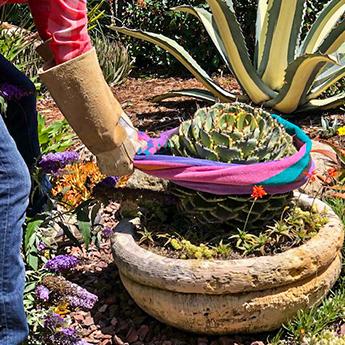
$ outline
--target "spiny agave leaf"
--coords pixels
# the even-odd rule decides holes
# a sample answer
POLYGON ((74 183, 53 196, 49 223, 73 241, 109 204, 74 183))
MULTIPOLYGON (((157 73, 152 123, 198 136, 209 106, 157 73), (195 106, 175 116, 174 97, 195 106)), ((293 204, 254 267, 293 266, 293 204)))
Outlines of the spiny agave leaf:
POLYGON ((325 63, 332 63, 337 64, 338 62, 335 58, 329 55, 315 54, 308 54, 298 58, 288 66, 285 78, 285 83, 278 96, 272 100, 266 103, 267 106, 272 107, 284 113, 290 113, 296 110, 306 95, 316 74, 317 74, 325 63))
POLYGON ((191 141, 188 136, 185 136, 180 138, 181 142, 189 154, 189 155, 193 155, 192 156, 196 154, 196 150, 193 143, 191 141))
POLYGON ((244 127, 245 120, 247 115, 245 112, 241 112, 238 116, 237 121, 237 129, 240 131, 242 131, 244 127))
POLYGON ((319 52, 326 54, 330 54, 336 52, 340 46, 342 46, 345 41, 345 21, 344 21, 338 25, 333 29, 322 43, 318 49, 319 52))
POLYGON ((187 135, 191 125, 191 121, 186 121, 181 124, 179 129, 180 135, 187 135))
POLYGON ((211 91, 214 96, 225 102, 233 101, 237 98, 232 94, 222 88, 212 80, 210 76, 205 72, 185 49, 175 41, 163 35, 153 33, 149 32, 145 32, 140 30, 129 29, 124 27, 120 27, 110 26, 109 28, 118 32, 153 43, 157 45, 170 53, 184 65, 205 87, 211 91))
POLYGON ((254 60, 256 69, 260 65, 266 40, 267 35, 268 23, 268 10, 272 7, 274 0, 259 0, 258 3, 257 13, 256 20, 256 26, 255 49, 255 53, 254 60))
POLYGON ((276 93, 271 89, 262 81, 250 60, 248 52, 242 32, 234 11, 232 0, 227 0, 227 3, 223 0, 208 0, 215 22, 217 26, 231 65, 231 69, 236 76, 238 81, 254 103, 261 103, 271 98, 275 97, 276 93))
POLYGON ((306 0, 291 0, 287 1, 283 0, 275 0, 268 12, 268 25, 265 48, 264 49, 261 63, 259 67, 259 73, 265 83, 271 88, 278 91, 283 85, 284 81, 285 71, 289 63, 293 61, 295 57, 295 51, 303 18, 303 14, 306 0))
POLYGON ((234 125, 235 119, 236 118, 232 115, 228 114, 224 114, 224 115, 220 117, 219 122, 219 128, 223 129, 230 128, 234 125))
POLYGON ((205 28, 207 32, 218 51, 223 60, 229 69, 231 69, 229 59, 228 59, 224 45, 219 35, 219 32, 216 24, 213 19, 213 15, 205 9, 186 5, 183 5, 172 8, 173 11, 185 12, 193 15, 199 19, 205 28))
POLYGON ((177 135, 175 135, 171 137, 168 144, 169 147, 173 147, 176 148, 177 151, 180 150, 180 143, 179 136, 177 135))
POLYGON ((212 139, 216 145, 223 145, 221 146, 229 147, 230 145, 230 137, 225 134, 219 132, 213 131, 211 134, 212 139))
POLYGON ((241 150, 237 147, 231 147, 217 146, 216 149, 218 156, 222 157, 222 161, 229 162, 238 161, 242 159, 241 152, 241 150))
POLYGON ((313 53, 317 51, 321 44, 329 34, 333 28, 342 16, 345 11, 345 0, 331 0, 323 9, 320 13, 316 20, 307 34, 299 50, 299 54, 302 55, 306 53, 313 53))
POLYGON ((202 145, 206 147, 211 147, 212 141, 210 135, 205 130, 201 129, 200 130, 200 140, 202 145))
MULTIPOLYGON (((206 90, 202 89, 182 89, 180 90, 174 90, 170 91, 167 93, 153 97, 152 100, 154 102, 159 102, 165 99, 179 97, 190 97, 198 99, 212 103, 218 102, 218 98, 216 97, 210 92, 206 90)), ((233 95, 234 99, 237 96, 233 95)))
POLYGON ((341 66, 335 66, 335 69, 330 73, 332 71, 328 71, 328 75, 326 79, 321 73, 320 78, 316 79, 310 92, 310 94, 307 98, 307 100, 310 100, 316 98, 339 80, 345 76, 345 64, 341 66), (323 82, 319 81, 323 80, 323 82))
POLYGON ((309 111, 334 109, 340 106, 345 104, 345 92, 336 95, 325 99, 315 99, 311 100, 307 103, 300 107, 297 112, 309 111))
POLYGON ((258 143, 258 142, 255 138, 251 138, 243 142, 239 142, 236 144, 244 154, 245 155, 247 156, 248 155, 255 149, 258 143))
POLYGON ((217 161, 218 160, 218 156, 216 153, 216 152, 209 150, 211 149, 205 148, 200 144, 197 142, 196 141, 195 146, 198 156, 205 159, 217 161))

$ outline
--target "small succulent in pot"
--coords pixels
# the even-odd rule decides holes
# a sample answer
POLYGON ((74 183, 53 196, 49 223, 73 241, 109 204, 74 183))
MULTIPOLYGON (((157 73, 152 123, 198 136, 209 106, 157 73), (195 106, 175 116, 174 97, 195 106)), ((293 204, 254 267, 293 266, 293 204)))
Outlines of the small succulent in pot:
MULTIPOLYGON (((292 155, 296 152, 292 137, 288 134, 282 125, 271 116, 268 112, 239 103, 231 104, 217 104, 209 108, 203 108, 197 111, 193 119, 184 122, 180 125, 179 132, 169 140, 169 148, 172 154, 178 156, 198 158, 228 163, 249 164, 279 160, 292 155)), ((179 208, 187 217, 200 224, 220 224, 229 225, 235 229, 243 227, 249 211, 251 216, 245 228, 250 229, 261 227, 280 215, 292 198, 292 193, 268 195, 256 201, 254 207, 252 195, 217 195, 193 190, 171 184, 171 191, 179 200, 179 208)))

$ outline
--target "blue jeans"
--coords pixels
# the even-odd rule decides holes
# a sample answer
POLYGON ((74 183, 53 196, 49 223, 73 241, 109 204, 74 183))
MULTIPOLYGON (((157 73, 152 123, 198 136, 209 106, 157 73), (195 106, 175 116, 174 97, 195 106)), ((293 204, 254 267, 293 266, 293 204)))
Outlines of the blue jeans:
POLYGON ((21 344, 26 338, 28 334, 28 328, 23 303, 24 277, 24 267, 20 252, 22 241, 22 228, 25 218, 25 212, 28 205, 28 201, 31 185, 29 172, 25 162, 18 150, 15 143, 8 130, 1 116, 0 117, 0 345, 14 345, 21 344))
MULTIPOLYGON (((0 83, 8 83, 18 87, 23 90, 28 91, 28 95, 17 99, 7 100, 7 110, 4 117, 4 121, 10 134, 13 138, 19 151, 28 167, 31 173, 38 158, 41 154, 38 136, 38 129, 36 105, 36 92, 35 87, 31 80, 20 71, 0 54, 0 83)), ((32 200, 27 211, 29 216, 33 216, 42 210, 47 201, 47 195, 48 191, 51 187, 47 177, 43 177, 41 188, 37 188, 33 185, 34 194, 31 199, 32 200)))

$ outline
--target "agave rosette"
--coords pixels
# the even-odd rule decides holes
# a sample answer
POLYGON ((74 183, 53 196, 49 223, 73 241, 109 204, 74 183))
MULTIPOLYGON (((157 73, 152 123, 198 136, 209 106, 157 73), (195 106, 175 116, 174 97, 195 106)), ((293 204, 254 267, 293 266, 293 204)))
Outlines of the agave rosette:
MULTIPOLYGON (((345 102, 345 91, 328 98, 323 98, 319 96, 345 75, 345 23, 342 19, 345 11, 345 0, 330 0, 320 13, 303 40, 301 40, 301 32, 307 0, 259 0, 257 12, 255 54, 253 62, 250 58, 242 31, 237 19, 232 0, 207 0, 211 12, 202 8, 187 6, 179 6, 172 9, 176 11, 189 13, 197 17, 203 25, 222 58, 237 79, 248 99, 257 104, 262 104, 284 113, 299 111, 336 108, 345 102)), ((171 97, 188 96, 212 102, 231 102, 237 99, 236 95, 218 85, 186 50, 180 44, 164 35, 121 27, 112 27, 114 30, 155 44, 169 52, 183 64, 203 85, 207 89, 193 89, 177 90, 155 97, 157 101, 171 97)))

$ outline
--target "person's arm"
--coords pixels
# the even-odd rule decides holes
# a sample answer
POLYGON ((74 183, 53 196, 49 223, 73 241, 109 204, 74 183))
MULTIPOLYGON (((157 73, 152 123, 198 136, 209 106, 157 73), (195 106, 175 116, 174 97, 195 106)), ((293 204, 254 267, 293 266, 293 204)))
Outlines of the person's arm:
POLYGON ((67 120, 86 146, 95 154, 102 172, 108 175, 124 175, 133 171, 133 160, 137 138, 136 131, 108 86, 105 81, 87 30, 87 8, 85 0, 29 0, 29 5, 40 35, 45 40, 51 38, 50 46, 54 60, 44 66, 40 72, 40 76, 67 120))

